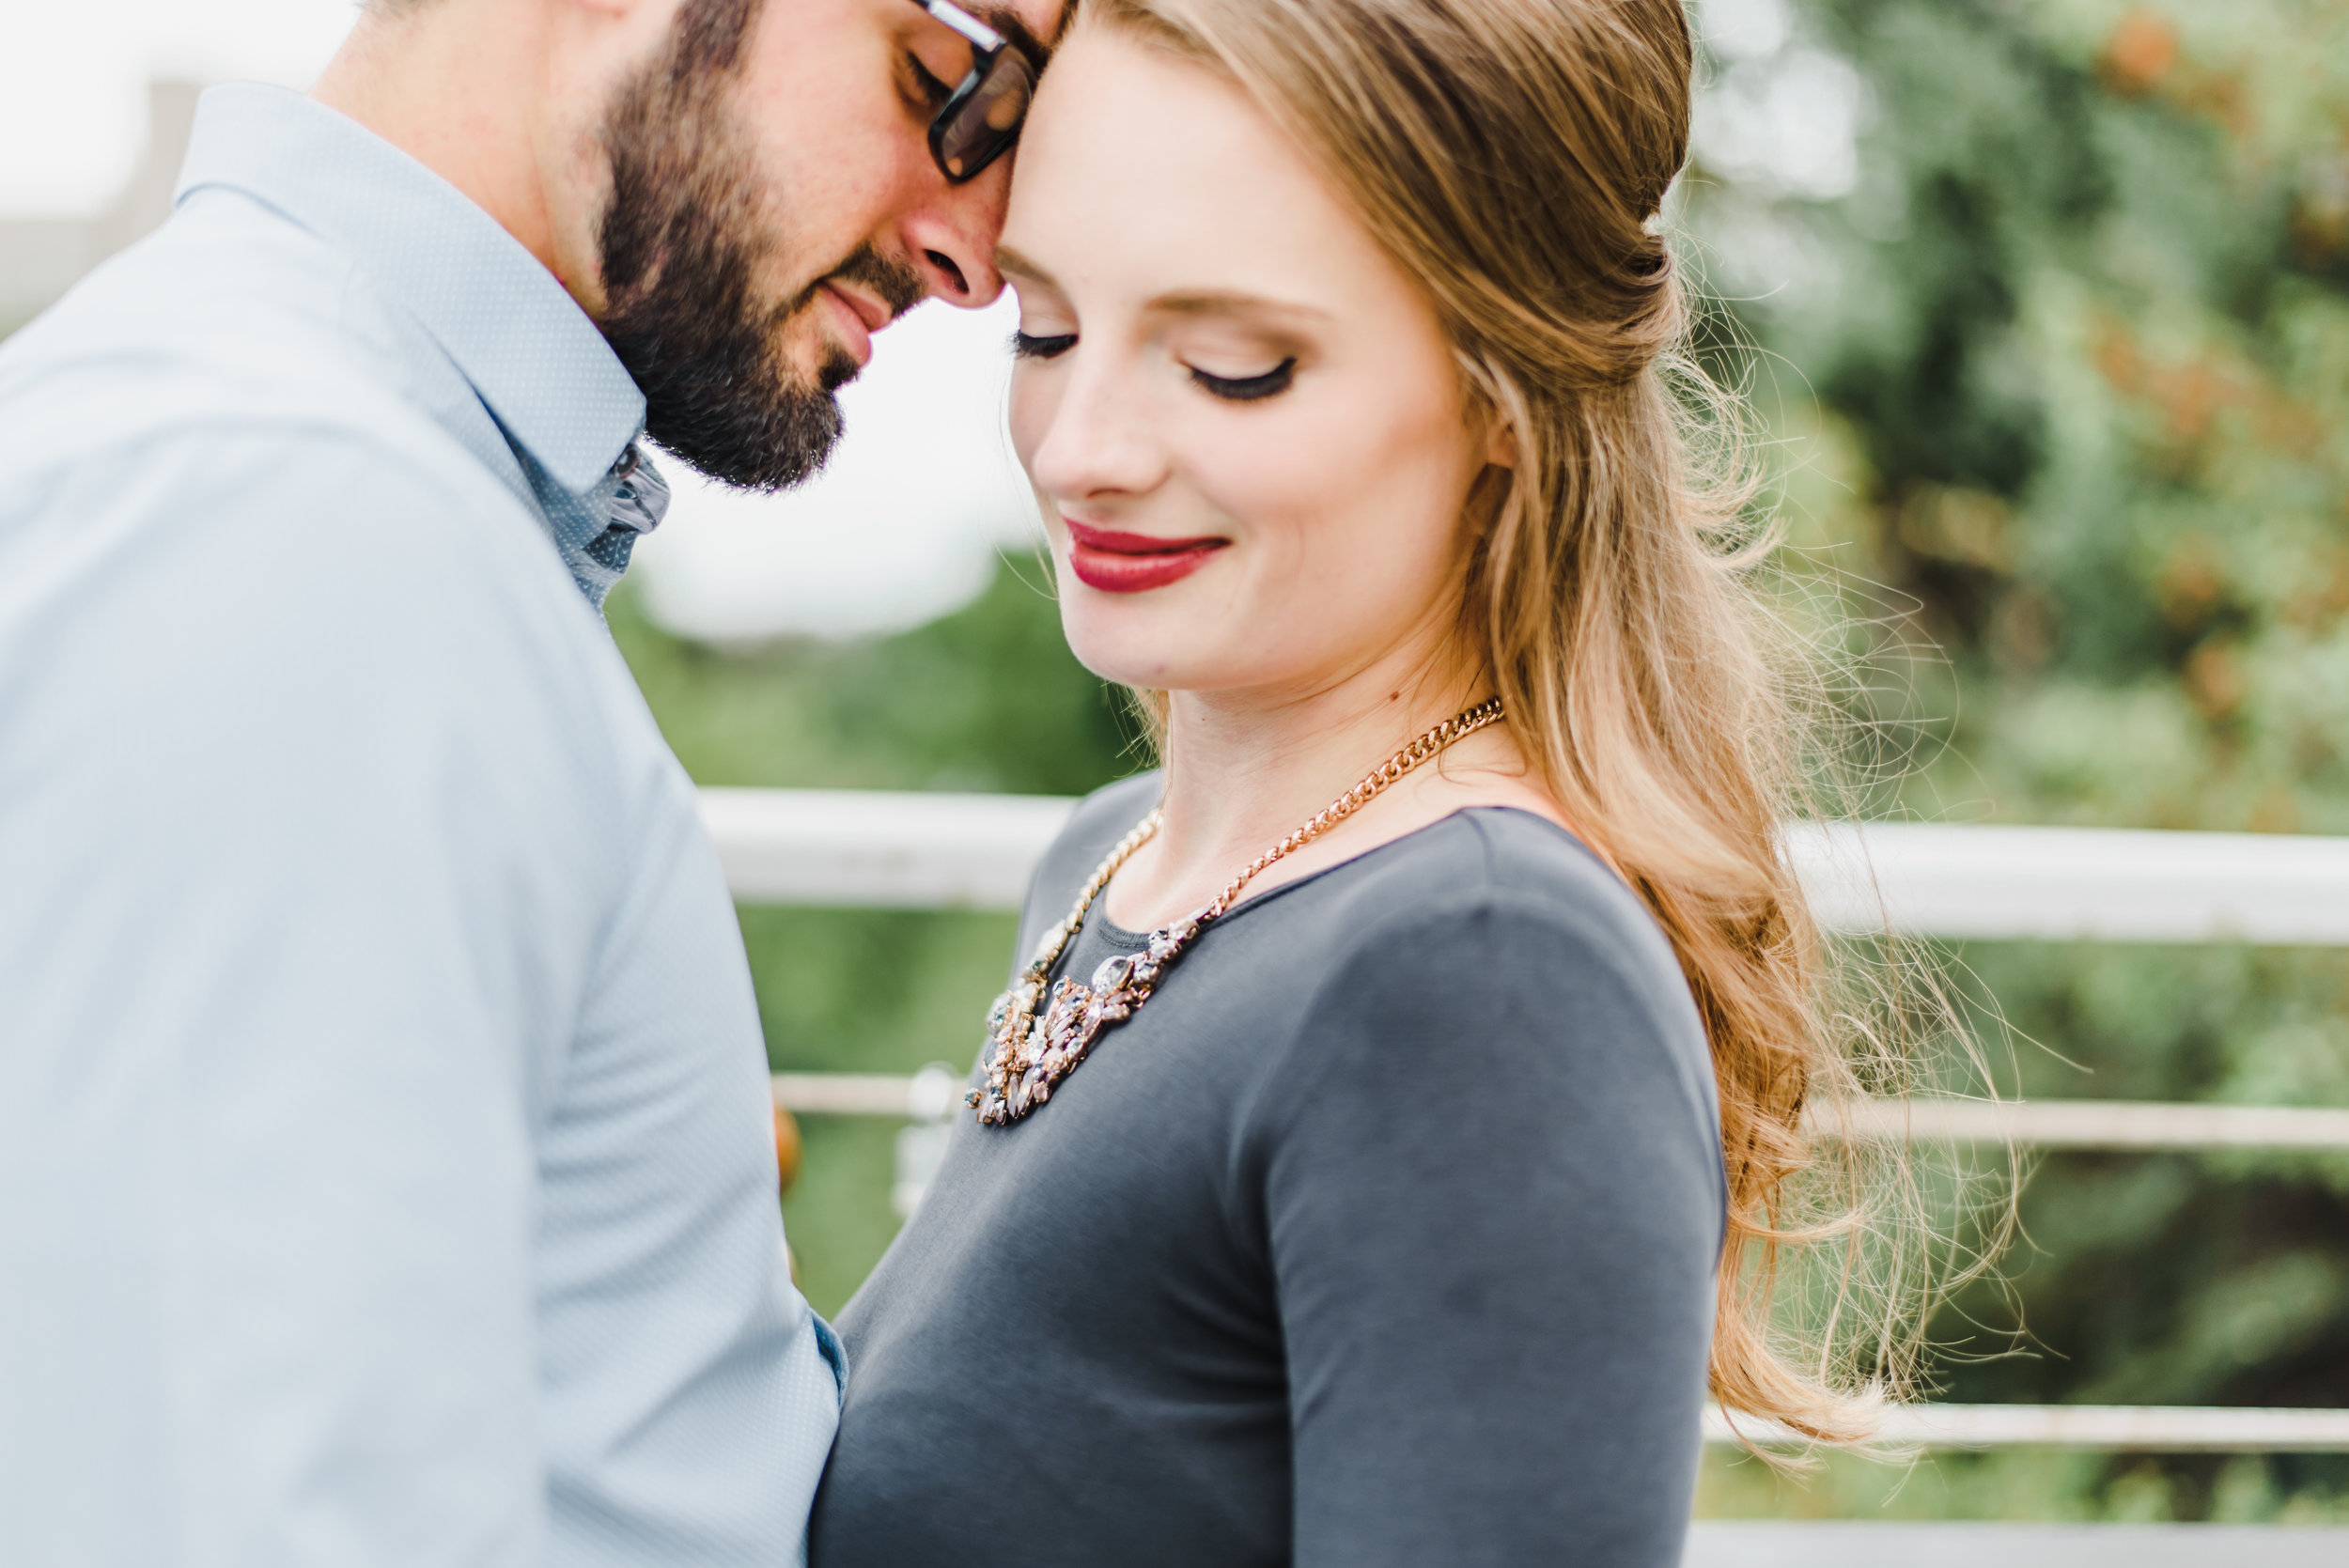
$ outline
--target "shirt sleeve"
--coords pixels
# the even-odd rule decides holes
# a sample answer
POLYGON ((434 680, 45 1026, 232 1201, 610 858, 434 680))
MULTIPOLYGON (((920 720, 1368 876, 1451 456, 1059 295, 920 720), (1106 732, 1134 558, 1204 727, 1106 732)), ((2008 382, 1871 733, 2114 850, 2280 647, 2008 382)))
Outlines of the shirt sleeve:
POLYGON ((1434 904, 1370 933, 1324 987, 1267 1094, 1266 1215, 1291 1375, 1296 1561, 1301 1568, 1578 1564, 1578 1568, 1675 1568, 1692 1501, 1722 1210, 1720 1163, 1697 1017, 1659 936, 1625 930, 1625 909, 1573 910, 1547 898, 1487 891, 1434 904))
POLYGON ((537 1089, 559 1056, 605 893, 584 848, 592 722, 558 697, 559 599, 533 591, 516 518, 490 515, 350 437, 259 440, 226 430, 39 476, 33 524, 17 529, 15 601, 0 606, 0 1558, 27 1562, 393 1565, 537 1561, 543 1529, 532 1281, 537 1089))

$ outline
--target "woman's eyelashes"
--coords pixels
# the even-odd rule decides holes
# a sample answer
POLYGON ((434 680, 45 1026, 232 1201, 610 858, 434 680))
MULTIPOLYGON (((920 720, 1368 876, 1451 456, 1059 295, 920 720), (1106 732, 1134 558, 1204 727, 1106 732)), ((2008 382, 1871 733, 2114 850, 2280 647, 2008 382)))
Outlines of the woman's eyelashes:
POLYGON ((1287 390, 1293 380, 1298 362, 1296 356, 1289 356, 1268 370, 1253 376, 1240 377, 1220 376, 1195 366, 1188 367, 1194 381, 1212 396, 1231 401, 1252 401, 1270 397, 1287 390))
MULTIPOLYGON (((1286 391, 1292 382, 1299 360, 1291 355, 1268 370, 1254 375, 1235 377, 1220 375, 1195 366, 1184 366, 1194 382, 1212 396, 1221 399, 1241 402, 1266 399, 1286 391)), ((1021 360, 1050 360, 1060 356, 1079 343, 1078 334, 1032 334, 1023 330, 1014 330, 1011 346, 1015 357, 1021 360)))
POLYGON ((1016 358, 1048 360, 1062 354, 1077 343, 1077 334, 1034 334, 1016 329, 1012 340, 1013 352, 1016 358))

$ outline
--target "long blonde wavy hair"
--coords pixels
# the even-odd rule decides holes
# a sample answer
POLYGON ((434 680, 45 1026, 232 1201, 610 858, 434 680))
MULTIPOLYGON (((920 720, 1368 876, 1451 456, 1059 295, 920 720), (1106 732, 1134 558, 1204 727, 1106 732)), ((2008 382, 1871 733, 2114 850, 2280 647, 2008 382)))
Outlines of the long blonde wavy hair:
MULTIPOLYGON (((1861 1091, 1913 1088, 1916 1008, 1901 1000, 1900 954, 1885 947, 1859 972, 1829 953, 1781 848, 1781 823, 1817 812, 1826 708, 1818 668, 1757 580, 1775 540, 1748 520, 1753 487, 1735 455, 1738 407, 1684 351, 1691 313, 1660 209, 1687 157, 1696 51, 1681 0, 1083 0, 1085 23, 1125 30, 1238 84, 1305 151, 1435 305, 1468 388, 1511 427, 1517 464, 1481 495, 1463 624, 1530 765, 1571 821, 1626 877, 1672 942, 1707 1029, 1719 1089, 1730 1214, 1709 1379, 1720 1404, 1826 1443, 1865 1440, 1882 1397, 1907 1392, 1918 1366, 1932 1243, 1905 1160, 1830 1123, 1861 1091), (1777 1312, 1787 1249, 1825 1243, 1833 1261, 1824 1299, 1777 1312)), ((1937 1003, 1942 992, 1928 970, 1909 990, 1937 1003)))

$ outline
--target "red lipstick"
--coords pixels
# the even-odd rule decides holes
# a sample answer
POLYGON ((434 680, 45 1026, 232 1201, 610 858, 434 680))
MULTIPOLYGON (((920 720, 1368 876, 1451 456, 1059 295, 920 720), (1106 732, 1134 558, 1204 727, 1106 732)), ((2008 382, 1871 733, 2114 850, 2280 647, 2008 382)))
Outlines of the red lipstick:
POLYGON ((1091 588, 1111 593, 1139 593, 1172 583, 1192 573, 1231 541, 1219 536, 1171 539, 1097 528, 1065 519, 1071 536, 1071 567, 1080 581, 1091 588))

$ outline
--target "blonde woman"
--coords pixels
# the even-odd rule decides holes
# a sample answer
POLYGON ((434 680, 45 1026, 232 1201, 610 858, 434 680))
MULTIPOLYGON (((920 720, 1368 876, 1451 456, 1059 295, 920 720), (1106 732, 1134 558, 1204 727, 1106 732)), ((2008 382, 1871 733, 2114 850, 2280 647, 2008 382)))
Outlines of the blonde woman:
POLYGON ((1663 368, 1685 326, 1682 291, 1657 213, 1686 151, 1693 45, 1679 0, 1088 0, 1030 119, 999 259, 1021 303, 1012 432, 1048 519, 1067 639, 1086 666, 1144 695, 1165 767, 1092 797, 1042 864, 960 1126, 925 1203, 841 1320, 852 1377, 811 1542, 824 1564, 1677 1564, 1707 1396, 1830 1436, 1855 1429, 1842 1393, 1769 1348, 1750 1258, 1803 1153, 1797 1114, 1837 1061, 1815 1023, 1813 932, 1772 836, 1796 775, 1791 711, 1749 589, 1712 539, 1723 509, 1694 478, 1663 368))

